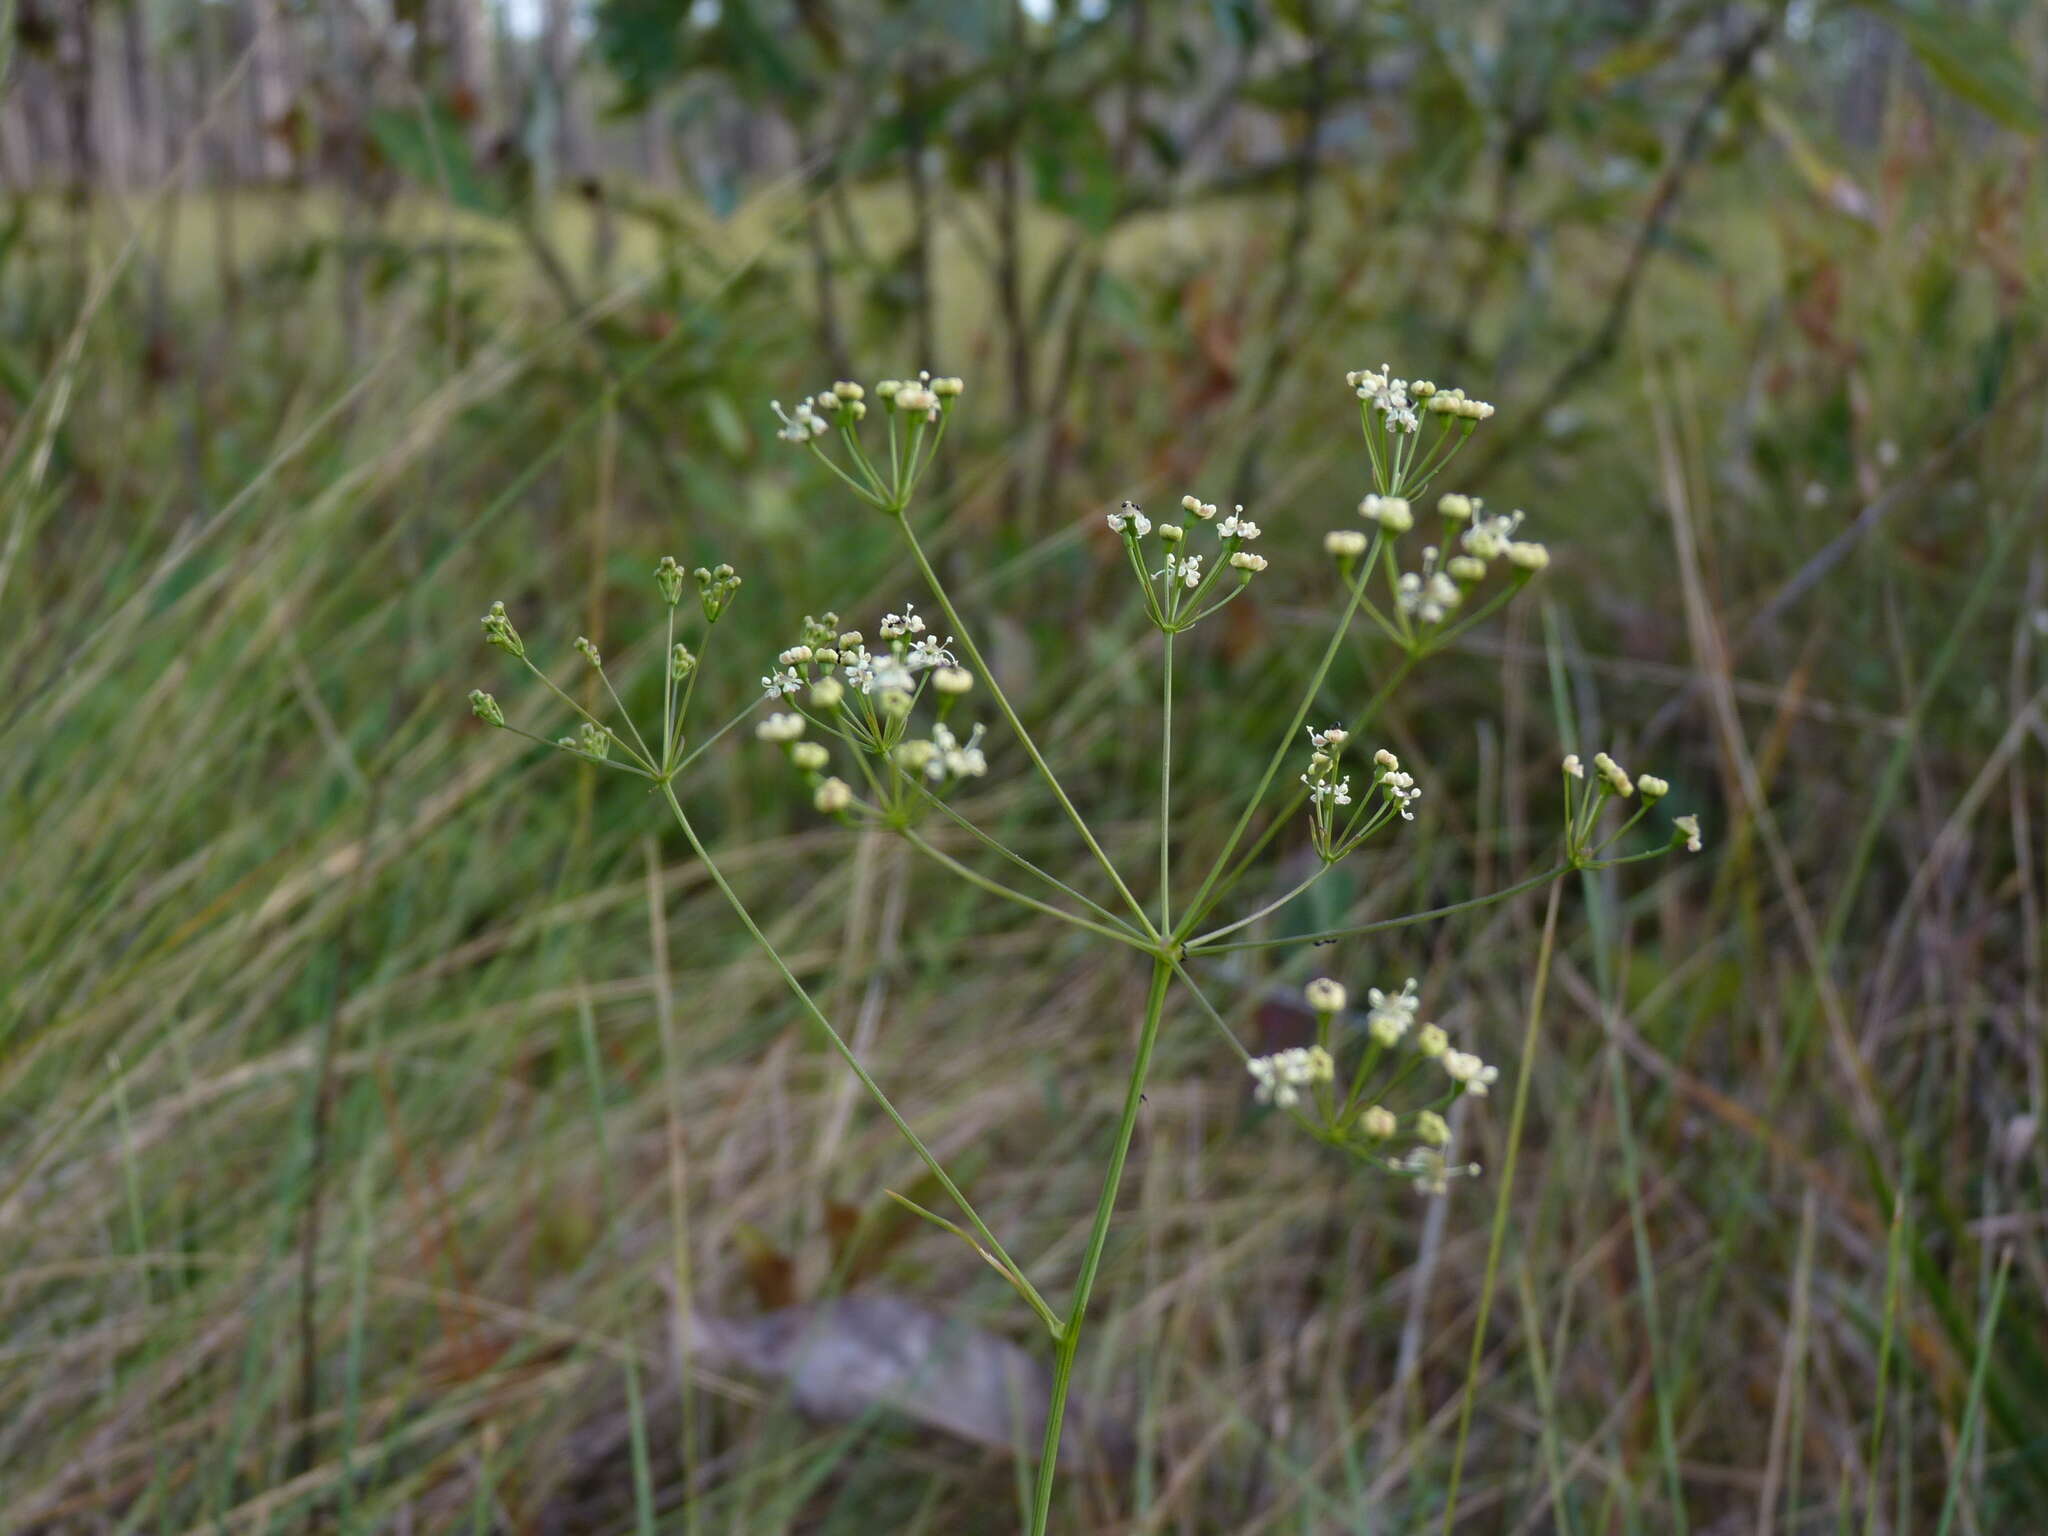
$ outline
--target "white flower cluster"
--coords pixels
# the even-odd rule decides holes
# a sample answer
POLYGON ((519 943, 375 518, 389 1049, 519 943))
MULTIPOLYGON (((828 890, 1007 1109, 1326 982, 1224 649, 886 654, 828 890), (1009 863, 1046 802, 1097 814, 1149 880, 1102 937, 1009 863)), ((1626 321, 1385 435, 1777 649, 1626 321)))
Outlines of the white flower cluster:
POLYGON ((1249 1060, 1246 1067, 1256 1081, 1256 1102, 1273 1104, 1281 1108, 1290 1108, 1317 1085, 1332 1082, 1335 1070, 1334 1061, 1327 1049, 1317 1046, 1291 1048, 1249 1060))
POLYGON ((1413 435, 1419 428, 1418 410, 1477 422, 1492 417, 1495 408, 1489 403, 1467 397, 1462 389, 1440 390, 1428 380, 1411 381, 1391 377, 1390 365, 1384 364, 1377 370, 1359 370, 1348 373, 1345 380, 1359 398, 1380 412, 1389 430, 1413 435))
POLYGON ((1187 494, 1180 505, 1192 522, 1155 524, 1135 502, 1126 500, 1104 517, 1109 529, 1123 538, 1135 572, 1140 577, 1149 615, 1160 629, 1177 634, 1212 613, 1238 595, 1252 576, 1267 569, 1268 560, 1245 547, 1261 536, 1261 527, 1238 506, 1218 521, 1216 505, 1187 494), (1205 569, 1206 556, 1182 551, 1194 521, 1212 524, 1221 546, 1215 561, 1205 569), (1159 540, 1168 547, 1162 567, 1153 570, 1138 548, 1141 541, 1152 536, 1156 530, 1159 540), (1237 573, 1236 586, 1205 607, 1203 603, 1225 570, 1237 573))
POLYGON ((1368 989, 1369 1010, 1367 1014, 1367 1027, 1374 1040, 1383 1047, 1389 1047, 1399 1043, 1414 1024, 1420 1008, 1416 977, 1408 977, 1400 993, 1389 994, 1376 987, 1368 989))
MULTIPOLYGON (((795 744, 808 722, 874 756, 885 758, 909 778, 942 786, 987 775, 983 727, 975 724, 963 737, 945 722, 949 711, 974 685, 974 675, 956 662, 950 636, 940 640, 912 602, 884 615, 876 631, 885 645, 871 650, 859 630, 842 630, 837 613, 804 618, 802 640, 782 651, 762 684, 771 701, 805 695, 799 714, 772 714, 756 728, 762 739, 795 744), (927 737, 911 738, 908 724, 929 683, 940 715, 927 737)), ((814 774, 827 765, 823 749, 806 742, 790 749, 796 766, 814 774)), ((884 805, 894 802, 900 780, 890 779, 884 805)), ((841 790, 832 790, 827 798, 840 799, 841 790)))
POLYGON ((944 430, 944 418, 965 387, 962 380, 921 371, 914 379, 885 379, 873 386, 873 398, 888 422, 888 453, 871 458, 862 445, 858 428, 868 413, 869 391, 857 382, 839 381, 829 389, 801 398, 790 411, 774 400, 770 405, 781 423, 778 438, 808 449, 833 467, 839 478, 865 503, 895 516, 904 513, 920 479, 931 464, 944 430), (838 429, 838 454, 829 453, 823 440, 835 425, 838 429), (899 435, 897 420, 902 417, 909 430, 899 435))
POLYGON ((1413 803, 1421 798, 1422 791, 1416 785, 1412 775, 1401 769, 1398 757, 1386 748, 1375 753, 1374 762, 1378 772, 1375 777, 1375 783, 1404 820, 1414 821, 1413 803))
POLYGON ((977 723, 963 742, 945 723, 936 723, 929 739, 906 739, 893 749, 893 757, 906 772, 919 773, 934 783, 986 776, 987 762, 981 746, 985 728, 977 723))
POLYGON ((1372 785, 1380 791, 1381 803, 1369 810, 1363 806, 1340 826, 1335 812, 1353 804, 1352 780, 1340 772, 1342 755, 1349 738, 1347 730, 1335 725, 1322 729, 1308 727, 1311 752, 1306 770, 1298 777, 1308 790, 1312 844, 1326 862, 1336 862, 1395 815, 1413 821, 1412 803, 1422 796, 1411 775, 1401 770, 1398 757, 1384 748, 1374 753, 1372 785))
POLYGON ((1446 1031, 1434 1023, 1416 1023, 1421 1003, 1412 977, 1397 994, 1368 988, 1366 1022, 1369 1044, 1348 1091, 1340 1096, 1314 1090, 1336 1080, 1336 1063, 1330 1048, 1332 1032, 1348 1003, 1348 989, 1329 977, 1319 977, 1305 984, 1302 996, 1317 1019, 1317 1043, 1255 1058, 1247 1066, 1256 1083, 1255 1100, 1288 1109, 1305 1106, 1297 1116, 1317 1138, 1417 1183, 1427 1193, 1441 1193, 1446 1180, 1461 1173, 1477 1174, 1478 1168, 1453 1168, 1444 1157, 1452 1133, 1442 1111, 1461 1096, 1485 1097, 1498 1079, 1498 1070, 1470 1052, 1454 1048, 1446 1031), (1374 1101, 1401 1089, 1428 1060, 1440 1065, 1445 1080, 1432 1099, 1405 1117, 1387 1104, 1374 1101), (1391 1154, 1384 1145, 1401 1133, 1404 1124, 1418 1145, 1404 1155, 1391 1154), (1382 1053, 1412 1039, 1413 1055, 1381 1064, 1382 1053))
POLYGON ((1466 524, 1459 536, 1460 546, 1467 556, 1482 563, 1503 557, 1519 570, 1533 572, 1545 569, 1549 562, 1548 550, 1542 544, 1514 538, 1526 516, 1520 509, 1508 514, 1485 513, 1483 499, 1448 493, 1439 499, 1439 510, 1448 524, 1466 524))
POLYGON ((926 422, 935 423, 938 419, 944 402, 960 395, 964 389, 964 382, 956 377, 935 377, 928 370, 920 372, 916 380, 902 381, 891 379, 877 383, 876 394, 885 405, 907 415, 921 416, 926 422))

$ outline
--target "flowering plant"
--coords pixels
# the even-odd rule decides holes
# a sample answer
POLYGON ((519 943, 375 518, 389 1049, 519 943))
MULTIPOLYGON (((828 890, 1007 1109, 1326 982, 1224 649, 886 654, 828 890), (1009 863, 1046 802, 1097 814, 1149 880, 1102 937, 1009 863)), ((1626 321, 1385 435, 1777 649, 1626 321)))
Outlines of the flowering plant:
MULTIPOLYGON (((938 610, 929 619, 909 600, 877 621, 874 644, 832 612, 807 618, 761 676, 761 698, 686 754, 684 726, 701 660, 673 632, 685 574, 668 558, 654 572, 670 625, 658 747, 627 718, 622 731, 577 703, 534 664, 500 604, 484 617, 485 638, 520 661, 578 714, 578 731, 551 744, 572 755, 652 780, 695 855, 811 1019, 923 1161, 967 1224, 910 1207, 973 1244, 1043 1322, 1054 1350, 1052 1384, 1032 1505, 1033 1536, 1046 1530, 1073 1369, 1160 1031, 1172 998, 1183 995, 1223 1025, 1191 967, 1219 954, 1327 941, 1395 928, 1553 885, 1537 995, 1555 922, 1555 882, 1566 874, 1702 846, 1696 818, 1674 818, 1668 841, 1627 856, 1610 853, 1669 788, 1651 774, 1634 779, 1602 752, 1590 780, 1576 753, 1565 758, 1561 859, 1538 875, 1446 908, 1309 934, 1251 936, 1368 841, 1413 820, 1425 790, 1390 749, 1352 754, 1386 700, 1413 669, 1513 597, 1550 564, 1546 547, 1522 538, 1523 513, 1495 514, 1464 492, 1437 498, 1437 537, 1404 566, 1402 542, 1418 528, 1417 500, 1494 408, 1457 390, 1396 378, 1385 367, 1348 376, 1360 409, 1373 487, 1356 508, 1363 526, 1333 528, 1320 541, 1340 587, 1332 630, 1258 782, 1197 882, 1177 879, 1173 785, 1176 640, 1242 596, 1270 562, 1253 548, 1266 531, 1244 511, 1183 496, 1176 516, 1155 520, 1129 500, 1106 516, 1158 645, 1160 697, 1156 866, 1142 875, 1106 849, 997 680, 921 542, 910 511, 964 389, 954 377, 838 383, 783 410, 779 437, 809 453, 894 526, 938 610), (859 1060, 724 878, 686 813, 675 783, 694 758, 758 708, 757 738, 786 757, 820 814, 886 829, 974 887, 1143 956, 1150 984, 1089 1236, 1066 1308, 1053 1307, 859 1060), (950 801, 954 790, 989 773, 992 748, 1020 750, 1108 892, 1101 902, 1025 857, 950 801), (1310 725, 1337 656, 1362 615, 1396 656, 1377 692, 1343 723, 1310 725), (1276 836, 1303 823, 1316 868, 1280 896, 1228 921, 1212 922, 1276 836), (932 815, 963 829, 1006 866, 1001 876, 953 857, 920 830, 932 815), (1308 755, 1283 806, 1250 834, 1306 731, 1308 755), (959 721, 963 701, 984 686, 997 723, 959 721), (1603 832, 1605 811, 1633 798, 1636 813, 1603 832)), ((1321 1142, 1432 1195, 1478 1167, 1451 1161, 1454 1104, 1487 1095, 1499 1071, 1425 1021, 1415 979, 1393 993, 1371 988, 1361 1012, 1336 980, 1316 978, 1303 993, 1317 1023, 1315 1043, 1255 1057, 1224 1027, 1253 1080, 1253 1095, 1321 1142)), ((730 566, 694 572, 705 627, 699 652, 741 586, 730 566)), ((1518 1130, 1534 1040, 1534 1009, 1512 1110, 1518 1130)), ((506 725, 497 701, 479 691, 472 706, 490 725, 506 725)), ((575 649, 603 676, 596 647, 580 639, 575 649)))

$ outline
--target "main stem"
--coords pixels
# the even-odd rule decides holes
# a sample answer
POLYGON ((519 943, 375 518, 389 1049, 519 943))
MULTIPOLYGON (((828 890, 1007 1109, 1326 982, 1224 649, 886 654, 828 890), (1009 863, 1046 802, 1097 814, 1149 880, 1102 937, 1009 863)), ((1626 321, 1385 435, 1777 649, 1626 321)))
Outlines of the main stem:
POLYGON ((1164 957, 1155 959, 1144 1019, 1109 1166, 1106 1172, 1070 1310, 1056 1344, 1056 1361, 1041 1456, 1036 1475, 1030 1536, 1043 1536, 1048 1527, 1063 1417, 1070 1390, 1085 1313, 1106 1244, 1114 1206, 1143 1098, 1151 1057, 1156 1042, 1173 962, 1164 957))

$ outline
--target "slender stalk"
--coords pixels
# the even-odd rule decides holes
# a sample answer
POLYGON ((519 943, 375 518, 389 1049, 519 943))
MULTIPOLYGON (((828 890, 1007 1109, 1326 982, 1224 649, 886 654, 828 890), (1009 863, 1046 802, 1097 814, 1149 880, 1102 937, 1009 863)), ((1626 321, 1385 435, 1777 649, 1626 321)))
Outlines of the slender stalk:
POLYGON ((1190 942, 1187 947, 1191 950, 1205 943, 1243 928, 1285 907, 1322 879, 1335 867, 1335 862, 1321 862, 1316 870, 1282 895, 1237 921, 1211 931, 1190 942))
POLYGON ((1024 726, 951 601, 905 515, 898 514, 897 522, 926 584, 938 602, 962 648, 986 682, 1004 720, 1023 747, 1068 818, 1123 900, 1131 907, 1139 927, 1148 938, 1156 937, 1142 903, 1134 896, 1072 802, 1024 726))
POLYGON ((1163 634, 1162 711, 1160 765, 1159 892, 1160 909, 1159 930, 1163 933, 1171 933, 1170 848, 1174 634, 1169 630, 1163 634))
POLYGON ((945 1193, 952 1199, 1018 1290, 1044 1316, 1051 1310, 1020 1267, 1009 1255, 934 1155, 891 1102, 835 1027, 831 1024, 759 926, 709 854, 681 806, 670 783, 662 785, 663 794, 692 851, 758 946, 771 962, 801 1006, 891 1122, 918 1155, 945 1193))
POLYGON ((907 775, 902 775, 925 801, 939 811, 955 824, 1016 867, 1044 881, 1079 903, 1101 921, 1111 926, 1122 928, 1136 936, 1136 931, 1100 904, 1016 852, 964 816, 943 799, 933 794, 921 783, 907 775))
POLYGON ((1454 1523, 1462 1472, 1488 1324, 1506 1232, 1508 1214, 1554 946, 1563 884, 1559 882, 1550 888, 1509 1125, 1507 1142, 1491 1230, 1481 1296, 1475 1322, 1442 1530, 1449 1536, 1454 1523))
POLYGON ((1488 906, 1555 880, 1570 872, 1574 866, 1566 862, 1500 890, 1453 904, 1354 926, 1274 939, 1217 944, 1212 940, 1242 925, 1238 924, 1215 930, 1187 942, 1185 952, 1206 954, 1280 947, 1298 944, 1313 944, 1405 927, 1488 906))
POLYGON ((1120 943, 1151 953, 1152 945, 1145 939, 1127 930, 1107 926, 1039 900, 980 873, 933 845, 912 828, 904 827, 900 833, 911 845, 956 876, 989 893, 1120 943))
POLYGON ((1056 1346, 1055 1372, 1048 1407, 1045 1436, 1035 1482, 1029 1536, 1045 1536, 1048 1527, 1061 1429, 1086 1309, 1105 1249, 1113 1210, 1140 1108, 1153 1049, 1156 1042, 1173 963, 1164 957, 1154 959, 1146 1011, 1116 1136, 1071 1306, 1056 1346))

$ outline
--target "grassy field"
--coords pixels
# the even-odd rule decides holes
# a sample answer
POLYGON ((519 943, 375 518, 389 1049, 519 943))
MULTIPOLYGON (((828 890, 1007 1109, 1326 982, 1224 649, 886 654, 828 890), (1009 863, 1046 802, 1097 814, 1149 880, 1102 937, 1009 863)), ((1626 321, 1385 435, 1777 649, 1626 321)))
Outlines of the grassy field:
MULTIPOLYGON (((822 384, 790 198, 771 194, 724 226, 686 209, 593 267, 584 226, 558 227, 573 305, 504 229, 452 253, 433 214, 401 220, 365 277, 359 330, 339 318, 337 250, 257 202, 240 208, 241 291, 220 291, 198 203, 162 243, 142 203, 94 223, 83 268, 54 209, 8 257, 5 499, 0 544, 0 1524, 13 1531, 995 1531, 1013 1528, 1015 1459, 888 1412, 821 1418, 747 1321, 856 1288, 1020 1340, 1030 1317, 972 1250, 902 1214, 885 1189, 932 1201, 918 1163, 818 1044, 649 795, 481 728, 463 700, 479 684, 554 735, 477 639, 476 616, 500 597, 567 687, 572 636, 591 635, 634 704, 660 698, 654 558, 737 565, 747 583, 701 674, 709 720, 742 708, 806 611, 867 623, 919 588, 879 521, 773 440, 767 401, 822 384)), ((1556 562, 1531 592, 1394 695, 1380 728, 1431 787, 1419 819, 1318 889, 1299 931, 1464 900, 1549 863, 1562 751, 1608 746, 1704 821, 1707 854, 1570 881, 1480 1374, 1460 1530, 2027 1532, 2048 1506, 2048 977, 2044 977, 2048 219, 2037 191, 1956 141, 1889 168, 1867 221, 1716 169, 1650 271, 1615 356, 1565 398, 1546 385, 1596 326, 1621 241, 1580 234, 1473 291, 1415 227, 1380 237, 1337 191, 1285 312, 1256 207, 1176 210, 1118 243, 1059 419, 1015 421, 966 248, 942 241, 937 366, 970 381, 926 525, 994 663, 1113 854, 1143 868, 1152 841, 1149 642, 1100 514, 1119 499, 1250 493, 1275 571, 1181 654, 1180 835, 1213 850, 1292 704, 1329 602, 1316 549, 1367 485, 1344 371, 1381 362, 1472 387, 1502 408, 1462 466, 1494 506, 1525 506, 1556 562), (999 488, 1014 464, 1057 465, 1038 516, 1006 523, 999 488)), ((1504 1095, 1464 1116, 1463 1143, 1488 1172, 1436 1202, 1358 1172, 1260 1112, 1211 1021, 1182 1008, 1166 1020, 1080 1378, 1131 1454, 1064 1490, 1060 1530, 1408 1532, 1441 1520, 1508 1119, 1504 1095)), ((841 831, 740 734, 701 759, 688 802, 770 934, 1040 1284, 1063 1292, 1080 1258, 1145 984, 1144 970, 948 881, 884 835, 841 831)), ((1307 975, 1424 989, 1513 1078, 1545 905, 1540 891, 1474 914, 1318 949, 1240 954, 1202 977, 1235 1034, 1265 1049, 1307 975)), ((1074 867, 1072 840, 1003 733, 964 808, 1032 858, 1074 867)), ((917 365, 885 306, 858 316, 863 377, 917 365)), ((1335 687, 1363 698, 1390 667, 1368 634, 1340 658, 1335 687)), ((1300 877, 1300 842, 1286 837, 1243 911, 1300 877)))

